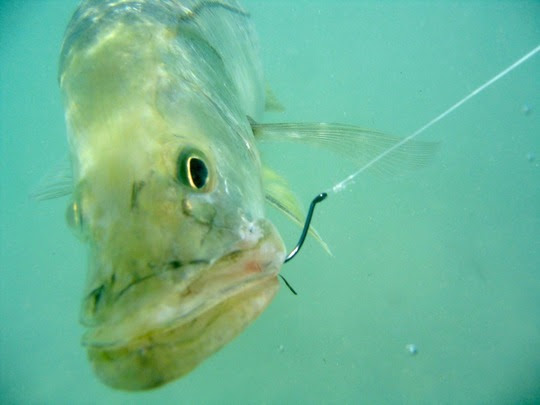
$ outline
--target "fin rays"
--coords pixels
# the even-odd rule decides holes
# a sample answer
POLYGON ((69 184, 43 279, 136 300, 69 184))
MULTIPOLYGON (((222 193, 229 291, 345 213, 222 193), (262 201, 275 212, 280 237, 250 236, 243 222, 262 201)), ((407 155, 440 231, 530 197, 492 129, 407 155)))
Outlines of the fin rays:
MULTIPOLYGON (((359 165, 364 164, 402 140, 401 138, 379 132, 345 124, 307 123, 286 123, 264 124, 252 123, 253 132, 260 141, 281 141, 303 143, 326 148, 352 160, 359 165)), ((438 147, 438 142, 415 141, 406 143, 390 153, 374 165, 370 170, 384 174, 394 174, 425 166, 430 162, 438 147)))
POLYGON ((66 159, 47 172, 34 189, 30 193, 30 198, 40 201, 63 197, 71 194, 73 190, 71 168, 68 160, 66 159))

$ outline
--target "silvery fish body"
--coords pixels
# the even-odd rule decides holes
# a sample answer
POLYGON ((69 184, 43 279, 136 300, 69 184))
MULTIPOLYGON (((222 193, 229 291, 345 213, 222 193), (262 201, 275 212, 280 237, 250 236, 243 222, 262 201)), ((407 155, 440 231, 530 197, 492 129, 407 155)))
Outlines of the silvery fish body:
POLYGON ((264 89, 262 71, 248 14, 236 1, 118 0, 83 0, 68 26, 62 50, 59 77, 64 98, 74 181, 73 200, 68 209, 68 220, 89 247, 89 269, 80 319, 87 330, 82 339, 98 377, 112 387, 130 390, 153 388, 185 374, 241 332, 269 303, 279 287, 277 276, 284 259, 284 244, 272 224, 265 218, 261 163, 248 117, 258 118, 264 109, 264 89))

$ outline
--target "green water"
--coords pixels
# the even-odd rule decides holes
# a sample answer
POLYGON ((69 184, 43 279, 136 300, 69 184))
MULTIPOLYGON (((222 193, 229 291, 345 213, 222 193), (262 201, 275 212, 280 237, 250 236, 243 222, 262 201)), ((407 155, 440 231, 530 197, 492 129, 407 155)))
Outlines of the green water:
MULTIPOLYGON (((148 393, 129 394, 112 391, 93 376, 80 341, 82 330, 77 320, 86 267, 86 252, 64 223, 65 199, 37 202, 27 197, 43 175, 67 156, 62 106, 56 80, 57 62, 63 32, 77 1, 1 1, 0 5, 0 315, 0 403, 214 403, 218 404, 329 403, 540 403, 540 58, 539 54, 422 135, 421 139, 441 142, 430 167, 396 176, 361 175, 354 186, 322 203, 315 218, 317 228, 334 253, 331 258, 310 240, 299 256, 284 268, 284 273, 300 294, 296 297, 283 288, 269 309, 243 334, 185 378, 148 393), (419 352, 411 356, 405 345, 415 344, 419 352)), ((540 3, 536 1, 422 1, 408 2, 298 1, 246 1, 258 30, 268 79, 287 112, 266 117, 273 121, 334 121, 358 124, 405 137, 540 43, 540 3)), ((340 180, 357 167, 338 156, 298 146, 266 145, 263 156, 288 178, 305 205, 317 193, 340 180)), ((296 241, 298 230, 271 212, 289 247, 296 241)))

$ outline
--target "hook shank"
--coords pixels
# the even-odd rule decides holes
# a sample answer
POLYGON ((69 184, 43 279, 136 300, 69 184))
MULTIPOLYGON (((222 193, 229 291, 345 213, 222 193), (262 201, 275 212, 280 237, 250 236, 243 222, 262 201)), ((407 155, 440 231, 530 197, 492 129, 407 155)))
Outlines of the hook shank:
POLYGON ((293 259, 298 252, 302 246, 309 230, 310 225, 316 204, 324 200, 328 195, 328 194, 324 192, 317 195, 312 201, 310 205, 304 226, 301 235, 297 244, 295 248, 289 253, 285 259, 284 264, 293 259))

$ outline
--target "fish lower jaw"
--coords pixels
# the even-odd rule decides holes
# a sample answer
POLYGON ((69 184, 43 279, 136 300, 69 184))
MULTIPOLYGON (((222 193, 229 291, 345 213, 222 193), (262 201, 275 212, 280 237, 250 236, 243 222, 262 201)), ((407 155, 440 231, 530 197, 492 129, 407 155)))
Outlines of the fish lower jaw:
POLYGON ((83 343, 87 348, 89 358, 98 377, 106 384, 116 389, 131 390, 144 390, 157 387, 188 373, 205 359, 229 342, 243 330, 269 305, 279 288, 278 274, 283 262, 284 248, 280 238, 274 233, 261 240, 251 249, 230 253, 214 263, 200 269, 200 274, 179 290, 174 288, 164 289, 153 304, 127 316, 117 322, 109 322, 91 329, 83 336, 83 343))
POLYGON ((280 287, 276 276, 269 278, 264 278, 206 310, 186 323, 164 329, 157 329, 126 342, 122 346, 106 347, 88 347, 88 356, 97 375, 104 383, 114 388, 131 391, 152 389, 178 378, 188 373, 204 360, 234 338, 266 308, 280 287))

